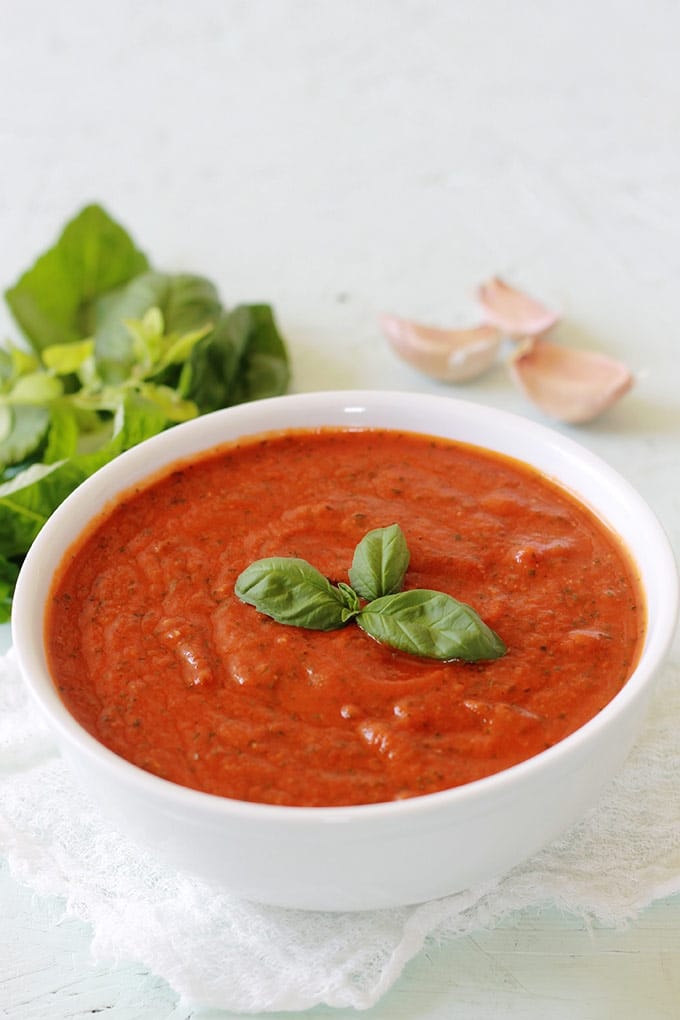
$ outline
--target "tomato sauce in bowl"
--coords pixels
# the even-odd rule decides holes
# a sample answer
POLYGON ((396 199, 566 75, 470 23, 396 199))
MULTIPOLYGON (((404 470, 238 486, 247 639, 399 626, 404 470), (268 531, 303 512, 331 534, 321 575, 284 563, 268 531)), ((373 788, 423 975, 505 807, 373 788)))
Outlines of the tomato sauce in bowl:
POLYGON ((45 623, 48 663, 62 700, 81 725, 112 751, 145 770, 180 785, 234 799, 280 805, 337 806, 400 800, 459 786, 510 767, 550 747, 594 717, 619 691, 637 663, 645 628, 645 607, 638 578, 625 548, 604 523, 564 489, 518 460, 457 441, 390 429, 330 427, 268 434, 233 443, 170 469, 115 501, 67 554, 53 584, 45 623), (472 606, 508 647, 504 657, 485 662, 441 662, 399 652, 378 643, 354 626, 323 633, 279 624, 240 601, 233 592, 237 577, 253 560, 274 555, 306 558, 335 583, 346 580, 354 548, 368 530, 397 522, 412 553, 404 587, 441 590, 472 606))

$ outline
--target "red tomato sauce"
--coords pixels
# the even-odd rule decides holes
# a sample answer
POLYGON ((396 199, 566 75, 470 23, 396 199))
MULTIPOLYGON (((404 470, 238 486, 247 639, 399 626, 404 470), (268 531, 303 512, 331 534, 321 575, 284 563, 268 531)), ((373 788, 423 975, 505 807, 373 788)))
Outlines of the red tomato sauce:
POLYGON ((341 805, 387 801, 454 787, 504 769, 550 747, 590 719, 614 697, 633 670, 642 640, 645 614, 639 585, 627 554, 607 528, 570 495, 519 462, 454 442, 392 431, 333 429, 284 433, 227 446, 129 493, 103 515, 65 558, 54 585, 45 627, 50 668, 64 703, 80 723, 108 748, 144 769, 179 784, 231 798, 288 805, 341 805), (369 529, 400 524, 412 555, 404 587, 440 589, 471 605, 508 645, 507 655, 494 661, 445 663, 401 653, 376 642, 354 625, 327 633, 281 625, 239 601, 233 591, 238 574, 254 560, 269 556, 305 557, 333 582, 347 581, 354 548, 369 529))

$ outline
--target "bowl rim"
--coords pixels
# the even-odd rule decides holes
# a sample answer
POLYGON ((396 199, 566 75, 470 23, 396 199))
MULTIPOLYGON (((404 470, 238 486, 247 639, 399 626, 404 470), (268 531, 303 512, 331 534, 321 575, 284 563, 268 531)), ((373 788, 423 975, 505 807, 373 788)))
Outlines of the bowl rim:
MULTIPOLYGON (((612 718, 632 709, 649 687, 671 644, 677 618, 679 593, 678 574, 672 547, 656 515, 633 486, 598 455, 553 428, 515 413, 455 397, 397 390, 350 389, 293 393, 238 405, 198 417, 143 441, 115 458, 84 481, 50 516, 28 551, 17 582, 11 625, 13 646, 25 684, 61 740, 93 759, 119 781, 163 801, 176 810, 197 810, 215 816, 304 825, 313 823, 338 824, 359 820, 409 819, 449 806, 480 805, 531 779, 536 773, 586 751, 612 718), (475 421, 495 421, 503 432, 531 436, 552 447, 608 489, 630 502, 631 512, 640 517, 660 567, 656 574, 664 594, 653 628, 648 625, 644 645, 634 671, 617 694, 597 715, 549 748, 504 770, 456 787, 395 801, 337 806, 279 805, 233 799, 183 786, 153 774, 117 755, 85 730, 65 706, 48 671, 41 640, 34 643, 35 592, 40 592, 40 634, 44 624, 45 606, 53 571, 44 581, 39 561, 85 498, 97 499, 97 509, 87 511, 86 523, 121 493, 134 487, 136 480, 129 481, 130 468, 147 467, 138 477, 151 479, 168 471, 171 465, 244 437, 272 431, 263 427, 251 428, 221 438, 214 433, 221 420, 254 420, 287 405, 296 410, 341 408, 349 423, 364 412, 396 405, 411 404, 414 410, 432 404, 475 421), (172 451, 178 427, 196 438, 189 453, 170 454, 149 470, 154 451, 172 451)), ((588 507, 588 501, 555 475, 554 480, 588 507)), ((60 563, 75 538, 63 542, 56 563, 60 563)), ((275 426, 275 431, 308 427, 292 423, 275 426)), ((436 434, 425 423, 421 434, 436 434)), ((366 427, 398 428, 366 423, 366 427)), ((487 441, 476 445, 491 449, 487 441)), ((79 524, 76 537, 87 524, 79 524)), ((521 462, 521 455, 508 454, 521 462)), ((629 552, 635 566, 639 561, 629 552)), ((406 425, 404 431, 418 431, 406 425)))

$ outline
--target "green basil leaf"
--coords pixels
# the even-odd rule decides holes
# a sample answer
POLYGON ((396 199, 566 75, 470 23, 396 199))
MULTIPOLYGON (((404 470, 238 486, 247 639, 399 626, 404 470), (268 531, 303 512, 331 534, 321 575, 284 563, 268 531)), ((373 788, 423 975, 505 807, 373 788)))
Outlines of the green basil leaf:
POLYGON ((84 478, 83 474, 70 460, 49 465, 38 463, 30 465, 0 485, 0 554, 8 558, 24 555, 54 509, 84 478))
MULTIPOLYGON (((97 304, 95 337, 97 365, 102 379, 110 383, 120 382, 127 378, 137 360, 133 336, 127 324, 127 320, 142 320, 147 312, 154 307, 160 310, 165 330, 169 334, 181 334, 216 323, 223 311, 217 291, 212 282, 203 277, 189 274, 169 274, 149 270, 138 276, 116 292, 103 297, 97 304)), ((161 380, 166 384, 176 386, 179 368, 174 377, 161 380)))
POLYGON ((286 390, 289 380, 288 356, 283 340, 277 329, 271 308, 265 305, 241 305, 221 316, 212 332, 196 344, 183 368, 178 385, 183 395, 196 402, 202 413, 248 401, 281 394, 286 390))
POLYGON ((164 323, 162 312, 157 306, 152 306, 138 319, 125 319, 123 322, 132 340, 132 352, 134 360, 134 378, 146 377, 160 357, 163 345, 164 323))
POLYGON ((47 346, 81 340, 93 332, 93 304, 101 295, 118 287, 145 270, 148 265, 146 256, 138 250, 127 232, 98 205, 89 205, 65 226, 57 242, 36 261, 4 295, 18 324, 37 352, 47 346))
POLYGON ((9 621, 11 613, 11 606, 12 596, 18 575, 19 569, 17 564, 0 555, 0 623, 4 623, 9 621))
POLYGON ((471 661, 497 658, 506 653, 506 646, 497 634, 486 625, 471 607, 444 593, 425 589, 416 589, 382 597, 368 604, 356 618, 357 623, 367 633, 380 642, 408 653, 446 661, 456 659, 471 661))
POLYGON ((47 444, 42 459, 45 464, 53 464, 74 455, 78 451, 79 433, 79 428, 76 411, 65 402, 56 402, 51 409, 50 427, 47 439, 47 444))
POLYGON ((354 589, 365 599, 373 600, 400 591, 409 564, 410 556, 405 537, 398 523, 390 526, 369 531, 357 546, 354 553, 352 565, 349 571, 349 579, 354 589))
POLYGON ((161 308, 167 298, 170 277, 166 274, 149 270, 128 281, 125 285, 104 296, 96 303, 94 328, 95 344, 95 358, 98 374, 105 383, 117 383, 126 379, 135 363, 134 338, 126 323, 130 320, 141 320, 149 308, 161 308))
POLYGON ((190 420, 198 415, 198 408, 194 402, 182 399, 176 390, 170 387, 149 383, 141 383, 138 389, 140 396, 159 407, 168 423, 176 423, 190 420))
POLYGON ((235 593, 244 602, 253 606, 260 612, 283 624, 325 631, 341 628, 355 613, 346 606, 343 593, 305 560, 297 558, 272 557, 255 561, 240 574, 235 585, 235 593))
POLYGON ((114 432, 110 439, 93 452, 79 454, 51 464, 32 464, 0 485, 0 554, 9 557, 24 555, 47 519, 56 508, 82 481, 120 453, 162 430, 167 424, 162 410, 132 392, 126 396, 115 422, 114 432))
POLYGON ((161 305, 167 333, 183 334, 205 326, 208 323, 215 324, 223 310, 217 289, 208 278, 192 274, 175 274, 170 277, 170 284, 165 303, 161 305))
POLYGON ((79 342, 75 341, 67 344, 55 344, 45 348, 42 352, 42 360, 44 365, 58 375, 68 375, 79 372, 87 361, 92 359, 94 352, 94 340, 90 338, 79 342))
POLYGON ((2 444, 12 432, 14 422, 14 417, 11 408, 4 402, 0 401, 0 449, 2 444))
POLYGON ((156 434, 160 433, 167 425, 167 420, 163 410, 154 402, 148 400, 132 390, 126 393, 114 417, 113 431, 109 439, 91 452, 80 452, 70 460, 83 472, 83 477, 88 477, 119 454, 156 434))
POLYGON ((9 393, 20 379, 41 369, 40 358, 33 353, 16 346, 10 341, 6 341, 6 345, 0 349, 0 393, 5 394, 9 393))
POLYGON ((212 331, 211 323, 205 326, 179 335, 173 334, 164 336, 162 350, 157 364, 154 368, 156 374, 166 371, 172 367, 181 366, 185 363, 195 345, 212 331))
POLYGON ((12 357, 9 351, 0 346, 0 394, 7 389, 9 389, 14 377, 14 366, 12 357))
POLYGON ((40 446, 48 429, 50 421, 50 413, 47 408, 28 404, 19 404, 15 406, 0 405, 0 415, 3 425, 2 431, 3 437, 0 441, 0 468, 23 461, 40 446))
POLYGON ((285 392, 289 383, 290 375, 286 346, 277 326, 272 309, 268 304, 251 304, 239 307, 247 311, 249 319, 247 342, 231 396, 231 403, 235 404, 279 395, 285 392))
POLYGON ((40 370, 20 376, 9 393, 4 398, 9 404, 18 405, 31 405, 38 406, 47 404, 61 396, 63 392, 63 384, 59 379, 47 372, 40 370))
POLYGON ((234 402, 232 396, 236 378, 249 341, 250 317, 246 308, 240 306, 229 313, 224 312, 219 318, 213 330, 193 347, 183 367, 179 378, 178 387, 183 396, 194 401, 204 413, 229 406, 234 402))

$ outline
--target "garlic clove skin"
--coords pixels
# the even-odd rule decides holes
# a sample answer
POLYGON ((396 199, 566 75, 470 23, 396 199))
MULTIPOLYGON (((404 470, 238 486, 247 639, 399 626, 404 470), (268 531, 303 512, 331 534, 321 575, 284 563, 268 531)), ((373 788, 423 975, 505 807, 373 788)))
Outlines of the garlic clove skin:
POLYGON ((493 326, 487 325, 462 329, 443 329, 388 315, 381 315, 380 325, 394 352, 405 361, 424 374, 442 381, 455 383, 470 380, 486 371, 496 359, 502 339, 500 331, 493 326))
POLYGON ((598 353, 577 349, 569 349, 542 339, 529 338, 519 345, 509 363, 510 375, 527 397, 548 416, 569 423, 578 424, 590 421, 612 405, 632 388, 634 378, 627 365, 598 353))
POLYGON ((559 319, 559 315, 525 293, 512 287, 496 276, 478 286, 477 297, 482 309, 483 321, 498 328, 505 334, 516 339, 529 336, 536 336, 547 332, 559 319))

